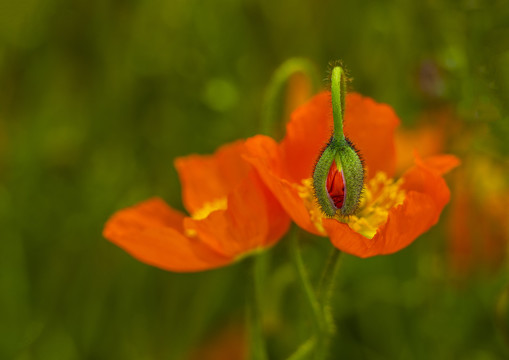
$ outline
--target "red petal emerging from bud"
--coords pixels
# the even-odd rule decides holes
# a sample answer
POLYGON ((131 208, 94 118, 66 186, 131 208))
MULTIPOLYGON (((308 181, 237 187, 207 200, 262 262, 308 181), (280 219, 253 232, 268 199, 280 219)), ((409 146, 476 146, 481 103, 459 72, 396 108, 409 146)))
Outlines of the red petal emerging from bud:
POLYGON ((329 171, 327 179, 327 189, 330 197, 334 204, 337 209, 340 209, 343 205, 345 195, 344 190, 343 174, 339 170, 338 172, 337 166, 335 161, 334 161, 329 171))

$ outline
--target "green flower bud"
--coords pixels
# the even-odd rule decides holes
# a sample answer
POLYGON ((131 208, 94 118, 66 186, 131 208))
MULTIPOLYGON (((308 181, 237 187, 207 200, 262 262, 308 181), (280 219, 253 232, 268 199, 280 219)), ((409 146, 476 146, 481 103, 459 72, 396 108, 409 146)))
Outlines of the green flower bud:
POLYGON ((346 79, 343 69, 339 66, 335 66, 332 72, 331 79, 331 90, 334 124, 334 133, 317 160, 313 174, 313 185, 319 205, 326 216, 333 217, 337 215, 344 216, 354 215, 358 207, 362 193, 364 182, 364 170, 363 163, 357 151, 351 142, 343 135, 343 123, 346 87, 346 79))

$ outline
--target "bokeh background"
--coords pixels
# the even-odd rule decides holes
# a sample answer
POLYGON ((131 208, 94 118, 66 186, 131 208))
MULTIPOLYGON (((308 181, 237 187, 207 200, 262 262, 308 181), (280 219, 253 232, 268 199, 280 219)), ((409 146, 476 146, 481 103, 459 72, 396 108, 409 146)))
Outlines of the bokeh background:
MULTIPOLYGON (((193 153, 212 153, 220 144, 259 133, 265 93, 275 70, 287 59, 297 56, 309 59, 324 78, 330 60, 342 59, 353 77, 352 88, 394 108, 415 144, 427 128, 430 146, 461 156, 464 165, 446 177, 454 195, 439 224, 398 254, 363 260, 345 255, 334 298, 337 333, 332 342, 332 359, 509 359, 509 292, 506 260, 509 216, 508 156, 509 150, 509 2, 501 0, 347 1, 239 0, 104 1, 0 0, 0 359, 237 359, 247 346, 244 327, 246 279, 250 276, 245 262, 198 274, 172 274, 138 262, 100 236, 104 222, 114 211, 158 194, 176 208, 183 209, 173 158, 193 153)), ((308 335, 309 321, 284 239, 270 253, 263 322, 271 359, 281 359, 290 354, 308 335)), ((309 238, 303 255, 311 273, 317 275, 330 245, 326 239, 309 238)))

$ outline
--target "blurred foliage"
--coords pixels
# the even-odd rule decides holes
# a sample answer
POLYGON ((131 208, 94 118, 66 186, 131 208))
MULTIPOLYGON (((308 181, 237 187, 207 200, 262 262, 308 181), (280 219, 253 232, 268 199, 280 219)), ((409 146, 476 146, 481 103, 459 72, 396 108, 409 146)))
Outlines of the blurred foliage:
MULTIPOLYGON (((448 104, 454 108, 462 123, 459 139, 467 132, 476 134, 469 149, 507 165, 509 129, 509 3, 503 0, 349 1, 244 0, 189 1, 116 1, 2 0, 0 10, 0 359, 185 359, 221 329, 244 320, 246 263, 198 274, 170 274, 138 262, 100 236, 105 220, 116 210, 157 194, 182 210, 178 179, 172 164, 173 158, 191 153, 209 153, 226 142, 258 133, 264 95, 273 71, 288 58, 298 56, 310 59, 324 75, 329 60, 342 59, 353 76, 353 89, 392 106, 408 127, 425 111, 448 104)), ((335 303, 337 335, 333 342, 334 359, 509 359, 509 318, 507 266, 491 272, 480 271, 458 280, 448 265, 447 230, 443 222, 401 253, 365 260, 345 256, 335 303)), ((307 338, 309 322, 284 240, 272 251, 265 303, 265 324, 272 359, 281 359, 307 338)), ((318 274, 328 250, 328 241, 309 240, 304 258, 313 274, 318 274)))

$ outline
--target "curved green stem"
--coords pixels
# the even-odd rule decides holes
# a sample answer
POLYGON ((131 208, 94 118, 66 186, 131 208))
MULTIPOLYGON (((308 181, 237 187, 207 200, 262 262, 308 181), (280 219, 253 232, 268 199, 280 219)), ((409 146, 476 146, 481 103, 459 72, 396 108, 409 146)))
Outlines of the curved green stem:
POLYGON ((281 97, 285 91, 285 87, 290 77, 296 73, 301 73, 307 76, 311 82, 313 93, 319 90, 320 86, 318 74, 313 64, 310 60, 303 58, 291 58, 283 63, 275 72, 267 89, 263 104, 262 115, 261 133, 267 135, 274 135, 276 125, 282 123, 281 118, 281 97))
POLYGON ((319 300, 330 298, 330 291, 332 291, 331 286, 335 285, 334 284, 333 280, 337 274, 339 266, 339 262, 342 252, 334 247, 332 247, 320 280, 317 293, 319 300))
POLYGON ((288 360, 297 360, 308 359, 310 355, 314 350, 316 346, 316 338, 317 337, 313 336, 310 338, 301 345, 291 356, 286 359, 288 360))
POLYGON ((337 274, 338 274, 341 263, 341 251, 333 247, 330 254, 327 268, 325 269, 323 283, 323 288, 319 288, 319 296, 323 307, 324 317, 330 334, 334 333, 335 329, 331 303, 333 296, 336 283, 337 274))
POLYGON ((340 263, 341 253, 338 249, 333 248, 330 255, 322 276, 319 287, 318 293, 325 329, 316 353, 314 358, 317 360, 323 360, 328 358, 331 339, 335 331, 335 327, 331 303, 339 267, 340 263))
POLYGON ((301 255, 297 229, 295 227, 292 229, 291 240, 292 253, 299 277, 299 281, 306 295, 312 315, 315 334, 298 349, 290 359, 297 358, 305 358, 312 352, 315 360, 322 360, 327 359, 329 352, 330 340, 335 331, 333 315, 332 314, 331 301, 338 272, 341 256, 341 252, 334 247, 324 270, 317 293, 316 294, 311 284, 301 255))
POLYGON ((311 312, 316 333, 321 334, 325 328, 320 303, 319 303, 314 290, 311 284, 301 256, 298 234, 298 230, 295 226, 292 228, 291 241, 291 248, 294 261, 297 269, 299 281, 306 295, 311 312))

